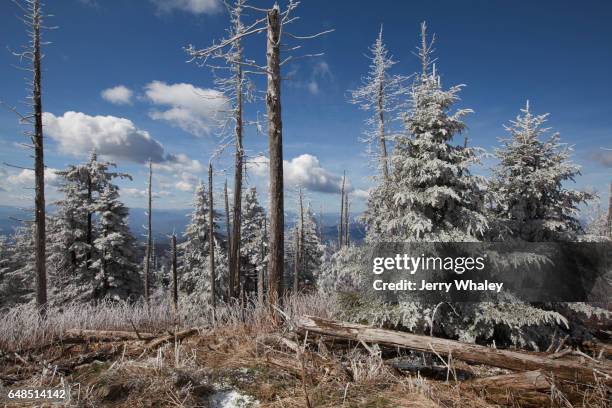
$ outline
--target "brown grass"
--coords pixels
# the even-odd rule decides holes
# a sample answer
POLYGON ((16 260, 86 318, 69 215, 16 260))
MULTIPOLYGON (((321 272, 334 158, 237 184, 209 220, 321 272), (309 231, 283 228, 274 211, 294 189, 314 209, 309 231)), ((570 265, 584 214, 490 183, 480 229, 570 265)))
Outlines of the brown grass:
MULTIPOLYGON (((181 304, 181 314, 177 319, 168 304, 155 305, 147 309, 144 305, 111 302, 94 305, 76 305, 49 311, 47 321, 40 321, 32 306, 22 306, 0 316, 0 378, 11 379, 11 387, 71 385, 72 406, 87 407, 207 407, 210 395, 221 389, 237 390, 258 400, 262 408, 302 408, 306 406, 306 393, 313 407, 320 408, 396 408, 465 407, 486 408, 497 406, 486 401, 486 395, 478 395, 454 381, 440 382, 397 373, 384 363, 377 347, 339 344, 337 348, 319 346, 312 338, 303 364, 293 349, 268 346, 257 341, 261 336, 273 333, 289 336, 293 317, 304 314, 332 317, 338 312, 335 299, 314 294, 286 298, 283 311, 289 321, 283 326, 275 325, 268 307, 249 302, 244 309, 236 304, 224 304, 218 307, 214 323, 209 309, 181 304), (161 332, 186 327, 200 327, 200 333, 175 344, 168 343, 155 350, 147 351, 139 340, 113 343, 63 344, 59 341, 66 329, 133 330, 134 326, 142 332, 161 332), (281 369, 268 363, 271 356, 299 368, 295 370, 281 369), (84 356, 95 356, 82 364, 75 364, 84 356), (344 367, 349 377, 332 367, 344 367), (315 353, 325 364, 307 356, 315 353)), ((602 385, 583 392, 581 407, 603 407, 609 399, 609 389, 602 385)), ((551 394, 551 407, 566 407, 563 394, 554 390, 551 394)), ((519 402, 512 400, 508 406, 521 407, 519 402)))

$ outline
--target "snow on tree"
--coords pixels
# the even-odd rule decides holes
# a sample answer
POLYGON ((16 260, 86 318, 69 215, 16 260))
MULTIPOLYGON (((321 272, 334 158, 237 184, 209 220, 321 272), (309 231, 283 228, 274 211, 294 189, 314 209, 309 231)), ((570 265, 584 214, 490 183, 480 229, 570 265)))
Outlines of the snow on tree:
POLYGON ((371 113, 370 117, 365 122, 367 128, 363 141, 367 143, 367 153, 374 157, 377 166, 386 179, 389 174, 389 164, 387 143, 389 136, 389 122, 394 119, 400 104, 401 99, 408 91, 404 84, 407 78, 400 75, 392 75, 388 72, 397 62, 392 58, 383 42, 382 31, 382 25, 379 34, 375 42, 369 49, 370 55, 368 57, 371 61, 368 74, 362 78, 362 85, 358 89, 351 91, 351 97, 350 102, 371 113), (378 143, 378 150, 373 146, 378 143))
POLYGON ((472 111, 464 108, 451 113, 451 108, 459 99, 460 85, 444 90, 431 59, 433 40, 428 42, 425 22, 420 33, 422 43, 418 50, 422 65, 422 73, 416 76, 410 91, 410 110, 405 116, 406 133, 396 137, 391 162, 391 172, 389 180, 384 180, 371 192, 365 217, 369 240, 422 241, 474 241, 479 239, 487 229, 487 221, 482 212, 484 198, 483 179, 470 173, 470 167, 479 162, 480 149, 468 147, 467 143, 453 144, 454 137, 466 129, 461 118, 472 111))
POLYGON ((549 114, 539 115, 532 114, 528 102, 515 120, 505 127, 510 136, 500 140, 502 148, 496 149, 495 155, 500 162, 494 170, 489 190, 493 204, 491 211, 498 224, 497 234, 531 242, 545 241, 572 240, 583 230, 577 217, 579 205, 587 202, 595 197, 591 193, 569 189, 564 186, 565 182, 573 181, 580 173, 579 166, 571 161, 572 148, 560 142, 559 134, 555 133, 548 137, 549 128, 544 127, 549 114))
POLYGON ((243 264, 244 276, 246 280, 245 285, 250 290, 254 290, 255 286, 258 282, 258 277, 261 271, 265 271, 267 267, 266 258, 267 240, 265 234, 264 224, 266 223, 266 216, 264 208, 260 205, 255 187, 251 187, 246 193, 244 197, 242 212, 242 230, 241 256, 243 264))
POLYGON ((288 234, 287 253, 288 261, 294 266, 292 279, 294 283, 294 290, 299 290, 304 287, 314 284, 316 279, 320 274, 320 270, 323 256, 324 247, 321 243, 315 216, 311 208, 310 203, 304 210, 303 201, 303 197, 300 190, 300 212, 295 225, 288 234))
MULTIPOLYGON (((202 305, 209 304, 211 287, 210 282, 209 245, 210 241, 209 232, 209 204, 204 184, 200 181, 194 192, 193 207, 189 223, 186 228, 184 234, 185 241, 178 245, 181 253, 179 269, 179 282, 181 290, 186 293, 190 300, 202 305)), ((216 271, 216 287, 220 295, 227 289, 228 263, 226 250, 222 245, 222 241, 215 233, 214 240, 215 262, 218 267, 216 271)), ((218 228, 217 223, 213 220, 215 232, 218 228)))
POLYGON ((94 207, 99 219, 96 238, 93 243, 96 253, 96 259, 90 267, 95 271, 93 295, 96 299, 109 298, 116 300, 132 298, 140 294, 142 286, 135 257, 135 240, 129 230, 127 219, 129 211, 119 199, 118 187, 109 182, 104 188, 94 207))
POLYGON ((86 257, 91 247, 86 243, 87 233, 87 223, 88 205, 83 175, 83 166, 73 166, 68 169, 57 173, 65 179, 59 189, 65 196, 56 202, 57 212, 50 220, 49 231, 49 250, 48 263, 51 285, 51 303, 60 304, 66 301, 87 300, 91 299, 92 293, 92 288, 91 284, 92 276, 87 269, 86 257))
POLYGON ((33 224, 29 223, 26 223, 16 228, 10 240, 12 244, 5 252, 7 259, 6 266, 0 278, 0 309, 10 307, 17 304, 29 302, 35 300, 35 284, 36 280, 35 257, 35 228, 33 224))

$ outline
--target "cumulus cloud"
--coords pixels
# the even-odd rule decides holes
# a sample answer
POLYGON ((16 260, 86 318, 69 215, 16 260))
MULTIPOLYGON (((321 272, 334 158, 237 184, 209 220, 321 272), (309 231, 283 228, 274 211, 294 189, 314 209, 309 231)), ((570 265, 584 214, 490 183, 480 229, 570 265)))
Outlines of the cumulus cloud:
POLYGON ((589 155, 590 158, 605 167, 612 167, 612 149, 600 149, 598 150, 592 151, 589 155))
POLYGON ((164 172, 170 173, 191 172, 195 173, 202 172, 204 168, 199 160, 194 159, 190 159, 187 155, 183 154, 167 154, 165 161, 153 164, 154 168, 164 172))
POLYGON ((221 4, 219 0, 151 0, 156 6, 159 12, 166 13, 176 10, 184 11, 196 14, 213 14, 219 12, 221 4))
MULTIPOLYGON (((10 175, 7 179, 9 183, 16 185, 29 185, 34 186, 35 179, 35 175, 33 170, 27 169, 23 169, 18 173, 10 175)), ((45 184, 51 186, 58 186, 60 178, 56 173, 59 170, 52 168, 46 168, 45 171, 45 184)))
POLYGON ((188 182, 184 181, 180 181, 175 184, 175 186, 176 188, 181 191, 188 192, 193 191, 194 187, 194 185, 188 182))
POLYGON ((367 199, 369 196, 369 191, 367 190, 360 189, 356 189, 351 193, 353 197, 360 199, 367 199))
MULTIPOLYGON (((142 190, 135 188, 121 188, 121 193, 126 196, 140 198, 145 198, 148 194, 148 190, 142 190)), ((172 193, 168 191, 163 190, 158 192, 154 191, 152 193, 152 198, 159 198, 172 196, 172 193)))
POLYGON ((146 131, 136 127, 134 123, 128 119, 111 116, 92 116, 79 112, 68 111, 61 116, 56 116, 51 113, 44 113, 43 118, 47 134, 59 144, 59 148, 62 152, 78 156, 95 149, 99 154, 113 158, 126 160, 138 163, 143 163, 150 159, 155 162, 161 162, 165 160, 163 146, 146 131))
POLYGON ((170 84, 159 81, 153 81, 145 86, 145 97, 154 104, 167 107, 167 110, 153 110, 149 114, 152 119, 166 121, 196 136, 202 136, 210 134, 213 128, 217 126, 219 120, 228 109, 228 100, 222 93, 213 89, 198 88, 191 84, 184 83, 170 84))
POLYGON ((132 103, 131 99, 133 95, 133 91, 123 85, 119 85, 114 87, 103 90, 101 93, 102 98, 111 103, 119 105, 124 105, 132 103))
MULTIPOLYGON (((322 167, 317 157, 309 154, 303 154, 294 158, 289 161, 285 160, 283 164, 284 174, 284 182, 289 186, 301 186, 313 192, 332 193, 336 193, 340 192, 342 181, 342 176, 333 173, 322 167)), ((263 156, 258 156, 249 161, 248 167, 252 174, 259 176, 267 176, 269 159, 263 156)), ((346 187, 347 191, 353 191, 353 188, 348 181, 346 187)))

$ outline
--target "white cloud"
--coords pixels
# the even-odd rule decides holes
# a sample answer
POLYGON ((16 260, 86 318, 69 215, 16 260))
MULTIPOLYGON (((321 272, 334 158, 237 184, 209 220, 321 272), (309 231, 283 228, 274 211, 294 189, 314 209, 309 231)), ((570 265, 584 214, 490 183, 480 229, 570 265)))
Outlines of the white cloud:
POLYGON ((111 116, 92 116, 79 112, 68 111, 62 116, 56 116, 51 113, 44 113, 43 118, 47 134, 57 142, 61 151, 76 156, 80 156, 94 149, 100 154, 111 158, 122 159, 138 163, 143 163, 150 159, 155 162, 161 162, 165 160, 163 146, 146 131, 137 128, 133 122, 128 119, 111 116))
POLYGON ((360 189, 356 189, 351 193, 353 197, 360 199, 368 199, 369 195, 369 191, 367 190, 360 189))
POLYGON ((132 103, 131 99, 133 95, 133 91, 123 85, 119 85, 114 87, 103 90, 101 93, 102 98, 111 103, 119 105, 131 104, 132 103))
POLYGON ((167 154, 165 162, 154 163, 153 166, 154 168, 164 172, 170 173, 191 172, 197 173, 202 172, 204 168, 199 160, 194 159, 190 159, 187 155, 183 154, 167 154))
POLYGON ((315 95, 319 93, 319 86, 317 81, 313 80, 309 82, 307 86, 308 91, 312 94, 315 95))
MULTIPOLYGON (((340 192, 342 181, 342 176, 333 173, 322 167, 317 157, 309 154, 303 154, 294 158, 289 161, 285 160, 283 165, 284 173, 284 182, 290 187, 301 186, 313 192, 332 193, 336 193, 340 192)), ((259 156, 250 160, 248 164, 249 171, 254 175, 264 177, 268 175, 268 166, 269 160, 267 157, 259 156)), ((353 191, 353 188, 347 180, 346 191, 353 191)))
MULTIPOLYGON (((149 191, 145 190, 141 190, 136 188, 122 188, 120 191, 123 195, 131 197, 142 198, 147 197, 149 191)), ((157 198, 168 197, 174 195, 168 191, 163 190, 161 191, 152 191, 152 198, 157 198)))
POLYGON ((145 97, 154 104, 170 107, 166 110, 154 110, 150 112, 151 119, 166 121, 196 136, 202 136, 210 134, 228 109, 228 100, 222 93, 213 89, 198 88, 191 84, 184 83, 170 84, 158 81, 154 81, 145 86, 145 97))
POLYGON ((302 79, 298 79, 300 68, 296 65, 292 65, 287 77, 292 79, 288 83, 289 85, 297 88, 306 89, 311 95, 318 95, 324 87, 323 85, 329 84, 333 79, 333 75, 329 64, 325 61, 318 61, 312 65, 312 68, 309 75, 309 79, 303 78, 308 75, 302 75, 302 79))
POLYGON ((591 151, 588 155, 589 158, 594 161, 605 167, 612 167, 612 150, 608 149, 600 149, 591 151))
POLYGON ((194 187, 194 185, 188 182, 184 181, 180 181, 175 184, 175 186, 176 188, 181 191, 188 192, 193 191, 194 187))
MULTIPOLYGON (((35 180, 35 175, 33 170, 27 169, 23 169, 18 173, 10 175, 7 179, 9 183, 17 185, 28 185, 33 187, 35 180)), ((56 173, 57 169, 51 168, 47 168, 45 171, 45 184, 52 186, 58 186, 60 177, 56 173)))
POLYGON ((195 14, 213 14, 220 11, 221 2, 218 0, 151 0, 157 7, 160 12, 171 12, 174 10, 179 10, 189 12, 195 14))

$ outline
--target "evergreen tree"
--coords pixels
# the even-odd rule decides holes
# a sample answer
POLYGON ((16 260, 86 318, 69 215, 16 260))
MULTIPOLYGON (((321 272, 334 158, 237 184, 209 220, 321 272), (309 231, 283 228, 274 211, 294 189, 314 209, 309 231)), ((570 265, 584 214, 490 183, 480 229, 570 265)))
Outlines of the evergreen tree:
MULTIPOLYGON (((300 286, 312 285, 320 274, 320 270, 323 256, 324 247, 321 243, 315 216, 309 204, 304 213, 303 233, 300 218, 296 223, 288 235, 288 241, 287 245, 288 253, 288 262, 295 267, 296 257, 299 264, 298 266, 300 286), (300 252, 297 258, 296 250, 300 252)), ((291 268, 292 272, 295 269, 291 268)))
POLYGON ((52 297, 51 301, 56 304, 71 301, 89 300, 100 295, 105 296, 104 291, 100 292, 99 282, 94 279, 99 273, 99 267, 94 268, 93 264, 100 265, 99 252, 95 251, 94 243, 98 238, 96 224, 96 212, 100 207, 100 200, 106 188, 117 189, 112 180, 119 178, 132 178, 128 175, 110 170, 117 166, 113 163, 99 160, 94 150, 86 163, 68 166, 65 170, 56 172, 64 180, 59 190, 65 196, 56 202, 58 212, 51 219, 50 226, 49 259, 52 297))
POLYGON ((242 239, 241 252, 241 256, 243 264, 244 276, 249 281, 245 284, 250 290, 254 290, 258 275, 260 270, 267 268, 266 258, 267 240, 265 236, 264 224, 266 221, 266 216, 264 208, 259 203, 256 188, 252 186, 246 193, 244 197, 241 223, 242 221, 241 234, 242 239))
POLYGON ((29 302, 35 300, 35 282, 36 276, 35 272, 34 227, 32 223, 26 223, 16 228, 11 238, 12 246, 7 247, 4 252, 7 258, 4 264, 3 272, 0 276, 0 309, 12 306, 17 304, 29 302))
MULTIPOLYGON (((185 241, 179 245, 179 249, 182 253, 181 262, 179 269, 181 290, 187 294, 190 299, 199 304, 208 304, 210 297, 210 280, 209 247, 210 243, 208 217, 208 199, 204 184, 200 181, 195 190, 193 205, 190 222, 187 226, 184 235, 185 241)), ((222 240, 215 234, 214 240, 216 271, 216 280, 218 293, 223 293, 227 289, 226 280, 228 263, 226 249, 222 245, 222 240)), ((219 228, 213 219, 215 231, 219 228)))
POLYGON ((128 210, 120 201, 117 187, 109 183, 104 189, 98 199, 94 209, 99 215, 99 225, 97 229, 97 237, 93 242, 96 253, 96 259, 91 266, 95 271, 94 282, 94 297, 98 299, 104 298, 123 299, 136 296, 141 290, 141 281, 137 271, 137 266, 134 253, 135 241, 129 230, 127 222, 128 210))
POLYGON ((384 240, 409 241, 473 241, 479 239, 487 228, 487 222, 482 213, 484 199, 483 180, 470 174, 469 168, 479 161, 479 149, 470 148, 464 143, 455 146, 452 139, 466 128, 461 118, 472 110, 462 108, 451 114, 451 108, 459 99, 461 84, 444 91, 439 77, 431 63, 432 43, 427 43, 426 24, 422 24, 422 44, 418 50, 423 69, 421 74, 416 76, 410 92, 411 111, 405 115, 406 134, 397 136, 391 160, 392 167, 389 181, 384 181, 371 193, 365 217, 370 241, 384 240))
POLYGON ((587 202, 595 196, 589 193, 565 188, 564 183, 575 179, 580 173, 579 166, 571 162, 572 147, 560 143, 560 134, 556 133, 546 138, 549 128, 544 128, 548 115, 535 115, 530 112, 529 102, 515 120, 505 127, 511 137, 500 140, 503 147, 494 152, 500 164, 495 168, 490 188, 492 205, 491 212, 497 222, 497 233, 503 237, 510 237, 531 242, 575 239, 577 233, 582 232, 582 228, 577 217, 579 205, 587 202))
POLYGON ((71 166, 67 170, 57 173, 65 179, 59 189, 65 196, 60 200, 56 201, 57 213, 49 219, 49 251, 48 261, 52 296, 49 300, 55 304, 60 304, 66 301, 85 300, 91 299, 92 293, 92 274, 87 270, 86 256, 91 249, 86 240, 87 236, 87 217, 89 206, 86 194, 84 173, 85 167, 81 166, 71 166))

